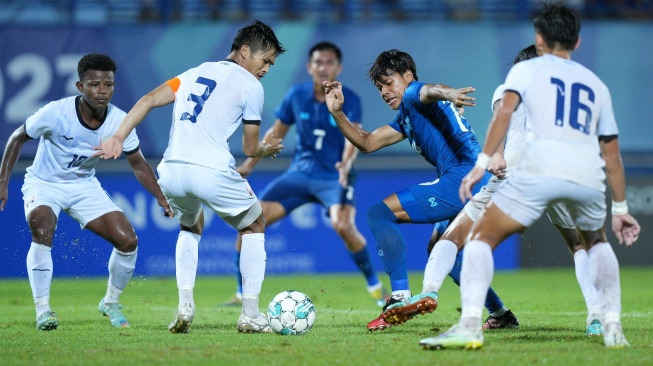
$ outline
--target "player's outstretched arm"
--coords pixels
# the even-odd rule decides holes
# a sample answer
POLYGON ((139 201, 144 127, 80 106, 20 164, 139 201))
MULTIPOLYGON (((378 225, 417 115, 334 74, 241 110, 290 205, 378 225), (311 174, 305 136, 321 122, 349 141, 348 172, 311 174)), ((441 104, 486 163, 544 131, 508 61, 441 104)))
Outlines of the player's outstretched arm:
POLYGON ((275 158, 277 153, 279 153, 283 148, 282 139, 270 134, 266 134, 263 139, 259 142, 260 130, 259 125, 247 124, 243 126, 243 151, 245 155, 251 158, 271 157, 275 158))
POLYGON ((602 156, 606 164, 606 172, 608 185, 610 189, 612 197, 612 204, 611 208, 612 218, 612 228, 620 244, 624 243, 629 247, 637 241, 641 228, 637 220, 628 213, 628 209, 625 190, 626 184, 623 164, 620 153, 618 139, 615 135, 608 137, 600 137, 600 143, 602 156))
POLYGON ((137 125, 140 124, 151 109, 172 103, 175 99, 175 95, 171 87, 168 83, 164 83, 144 96, 134 105, 120 125, 114 135, 101 145, 93 148, 98 151, 93 156, 98 156, 103 159, 116 159, 121 155, 123 147, 123 143, 126 138, 137 125))
MULTIPOLYGON (((281 120, 277 119, 273 125, 266 133, 263 140, 265 141, 268 135, 282 140, 286 135, 289 129, 289 125, 285 124, 281 120)), ((247 178, 253 171, 255 167, 261 159, 260 157, 248 157, 242 164, 238 166, 236 170, 243 178, 247 178)))
POLYGON ((2 161, 0 165, 0 211, 3 210, 8 198, 8 183, 13 169, 22 149, 24 143, 30 139, 26 132, 24 123, 11 134, 8 140, 2 157, 2 161))
POLYGON ((160 187, 157 182, 157 179, 151 166, 149 165, 139 149, 139 150, 132 154, 127 155, 127 159, 134 174, 140 184, 144 187, 156 198, 159 205, 164 211, 164 215, 168 217, 173 217, 174 213, 171 209, 160 187))
POLYGON ((342 84, 336 81, 332 82, 324 81, 323 85, 326 95, 326 104, 336 123, 343 135, 362 153, 368 153, 376 151, 384 147, 397 143, 405 138, 401 133, 386 125, 377 129, 371 133, 350 122, 346 114, 341 110, 344 103, 344 96, 342 92, 342 84))
POLYGON ((449 101, 455 104, 459 108, 467 106, 475 106, 475 97, 470 96, 467 94, 474 92, 475 88, 471 87, 467 87, 459 89, 455 89, 442 84, 425 84, 420 91, 420 101, 424 104, 431 104, 437 101, 449 101))

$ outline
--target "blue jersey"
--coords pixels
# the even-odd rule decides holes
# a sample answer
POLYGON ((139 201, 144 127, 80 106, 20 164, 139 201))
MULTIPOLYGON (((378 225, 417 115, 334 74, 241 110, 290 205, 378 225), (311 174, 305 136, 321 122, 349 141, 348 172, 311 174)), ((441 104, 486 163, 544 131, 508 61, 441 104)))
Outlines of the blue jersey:
MULTIPOLYGON (((300 171, 313 178, 324 179, 338 179, 338 172, 335 168, 335 164, 341 160, 345 144, 345 138, 338 128, 325 103, 316 101, 312 82, 293 85, 275 112, 276 117, 283 123, 289 125, 295 124, 296 138, 296 146, 289 171, 300 171)), ((360 99, 352 90, 342 87, 345 100, 342 110, 346 114, 350 121, 360 123, 362 111, 360 99)))
POLYGON ((437 169, 438 177, 442 176, 449 168, 461 165, 474 165, 478 154, 481 150, 477 139, 471 127, 465 118, 459 115, 454 103, 446 101, 440 101, 430 104, 423 104, 419 99, 420 90, 426 84, 418 82, 412 82, 405 91, 399 112, 389 126, 401 133, 407 138, 414 149, 431 164, 437 169))

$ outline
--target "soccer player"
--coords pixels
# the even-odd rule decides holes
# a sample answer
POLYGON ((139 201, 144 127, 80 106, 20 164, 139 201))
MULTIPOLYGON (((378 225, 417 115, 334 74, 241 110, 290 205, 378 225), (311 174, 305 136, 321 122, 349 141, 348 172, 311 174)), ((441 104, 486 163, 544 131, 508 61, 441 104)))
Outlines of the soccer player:
MULTIPOLYGON (((463 247, 473 223, 477 221, 491 196, 516 167, 526 143, 525 136, 525 119, 523 104, 519 106, 512 115, 505 143, 500 145, 490 162, 488 170, 494 174, 489 183, 467 203, 463 209, 443 233, 436 228, 429 244, 429 259, 425 269, 422 293, 434 292, 436 297, 447 273, 459 284, 462 258, 462 252, 458 251, 463 247)), ((603 334, 601 310, 595 287, 590 278, 587 252, 579 242, 571 216, 563 203, 557 203, 546 211, 550 220, 562 235, 574 259, 576 270, 576 275, 586 302, 588 313, 586 321, 586 332, 589 337, 603 334)), ((515 328, 519 326, 518 320, 510 310, 503 306, 498 310, 490 313, 483 325, 483 329, 515 328)), ((410 315, 420 311, 409 301, 412 305, 398 306, 385 314, 386 322, 406 321, 410 315)), ((537 53, 535 46, 531 45, 520 51, 513 64, 536 57, 537 53)), ((503 83, 495 90, 492 105, 493 110, 497 108, 505 90, 503 83)))
MULTIPOLYGON (((32 242, 26 260, 28 276, 36 308, 36 330, 57 330, 59 317, 50 307, 50 289, 53 272, 53 263, 51 254, 54 234, 60 211, 64 211, 85 228, 110 242, 114 247, 108 263, 109 277, 106 294, 99 303, 99 312, 108 317, 113 327, 129 327, 129 323, 120 310, 119 298, 133 274, 136 262, 138 241, 133 227, 126 216, 102 188, 95 175, 95 167, 99 161, 92 149, 115 132, 126 113, 110 103, 114 93, 116 64, 109 56, 94 53, 83 56, 79 61, 77 68, 79 79, 75 84, 81 95, 72 96, 48 103, 27 119, 8 139, 0 167, 0 209, 4 208, 8 198, 8 180, 25 142, 40 137, 36 156, 32 164, 27 170, 22 188, 26 221, 30 227, 32 242)), ((174 215, 156 181, 156 176, 141 153, 136 132, 132 131, 126 138, 124 150, 131 168, 139 182, 155 197, 167 216, 174 215)))
MULTIPOLYGON (((384 312, 393 306, 411 297, 406 264, 406 244, 398 223, 435 223, 454 218, 463 207, 456 194, 462 177, 471 170, 476 155, 480 150, 476 136, 465 118, 460 115, 456 107, 472 106, 474 98, 466 94, 475 90, 470 87, 457 90, 442 85, 426 84, 418 81, 415 63, 410 55, 397 49, 381 52, 367 74, 389 107, 399 112, 392 122, 370 133, 357 126, 351 124, 342 109, 345 97, 340 82, 323 81, 326 92, 327 104, 338 126, 346 137, 363 153, 370 153, 408 138, 413 148, 436 168, 437 179, 432 182, 415 185, 390 195, 370 208, 367 215, 368 222, 377 242, 378 251, 391 283, 392 295, 384 307, 384 312)), ((426 293, 420 300, 421 313, 433 311, 437 305, 437 298, 426 293)), ((386 329, 389 325, 381 315, 367 325, 368 330, 386 329)), ((489 172, 474 189, 477 190, 489 180, 489 172)))
POLYGON ((243 124, 243 151, 250 157, 274 157, 283 147, 280 139, 270 135, 259 141, 264 92, 260 80, 285 50, 270 27, 258 20, 239 30, 233 41, 230 52, 225 60, 205 63, 190 69, 162 84, 141 98, 129 112, 114 136, 98 147, 98 155, 106 159, 119 157, 123 142, 130 131, 141 122, 151 109, 174 102, 172 127, 168 146, 158 167, 159 183, 180 223, 180 232, 176 247, 176 275, 179 294, 178 312, 168 329, 173 333, 187 333, 194 318, 193 290, 195 282, 198 258, 198 247, 204 224, 202 204, 212 209, 216 214, 242 234, 242 252, 240 265, 243 277, 243 296, 242 311, 237 322, 237 329, 242 332, 271 332, 267 319, 259 310, 259 297, 265 272, 266 256, 264 245, 265 221, 261 206, 246 180, 236 171, 235 160, 230 152, 228 140, 239 126, 243 124))
MULTIPOLYGON (((267 133, 281 138, 285 137, 292 125, 296 126, 296 145, 292 162, 287 171, 269 184, 259 197, 268 226, 285 217, 298 207, 306 203, 317 202, 327 209, 333 228, 342 239, 352 259, 366 279, 368 291, 380 308, 388 298, 378 277, 368 252, 365 239, 355 226, 354 179, 353 164, 357 156, 357 150, 342 134, 334 122, 326 106, 323 81, 334 81, 343 69, 341 51, 334 43, 320 42, 312 47, 308 53, 307 71, 312 78, 312 82, 301 83, 292 87, 276 110, 276 122, 267 133)), ((361 105, 359 97, 350 89, 342 88, 347 100, 342 108, 350 121, 360 127, 361 105)), ((225 304, 238 304, 242 296, 242 282, 239 269, 241 240, 238 236, 234 261, 238 286, 236 296, 225 304)), ((237 170, 246 178, 261 158, 249 158, 237 170)))
POLYGON ((535 45, 542 56, 515 64, 507 75, 503 96, 492 118, 483 150, 479 155, 474 168, 463 180, 459 190, 461 201, 472 197, 471 189, 484 174, 490 158, 505 137, 514 110, 522 103, 525 110, 528 145, 511 177, 495 192, 484 213, 474 225, 464 250, 461 278, 462 313, 459 323, 437 337, 423 339, 420 343, 425 348, 458 348, 475 349, 484 346, 481 319, 483 296, 489 287, 493 274, 492 250, 505 238, 528 227, 553 203, 564 201, 587 249, 591 276, 600 297, 604 320, 604 344, 611 349, 629 346, 623 333, 620 319, 621 305, 618 261, 606 237, 603 227, 606 216, 605 183, 606 174, 612 197, 612 225, 619 242, 631 246, 637 239, 641 227, 629 213, 625 193, 625 177, 618 144, 617 129, 608 88, 594 73, 569 58, 579 43, 580 20, 574 12, 559 4, 544 4, 534 20, 535 45))

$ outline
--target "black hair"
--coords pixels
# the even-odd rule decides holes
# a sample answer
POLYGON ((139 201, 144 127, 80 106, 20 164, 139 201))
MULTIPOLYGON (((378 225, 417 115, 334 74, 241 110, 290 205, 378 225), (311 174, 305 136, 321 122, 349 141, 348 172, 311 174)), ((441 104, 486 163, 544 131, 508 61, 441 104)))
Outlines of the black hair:
POLYGON ((342 53, 340 49, 334 44, 330 42, 324 41, 316 44, 309 50, 308 55, 309 61, 312 57, 314 52, 316 51, 320 51, 329 50, 335 53, 337 59, 339 63, 342 63, 342 53))
POLYGON ((249 25, 240 29, 233 41, 231 48, 231 52, 239 50, 244 45, 248 45, 252 52, 261 51, 267 51, 274 48, 276 56, 280 55, 286 51, 286 50, 277 38, 273 30, 269 26, 258 20, 255 20, 249 25))
POLYGON ((558 3, 551 2, 541 4, 541 9, 535 17, 533 22, 535 31, 543 37, 548 48, 553 49, 558 45, 566 50, 573 50, 577 43, 581 26, 579 16, 572 10, 558 3))
POLYGON ((374 63, 368 72, 368 76, 371 81, 374 82, 380 81, 381 77, 396 74, 402 75, 409 70, 412 72, 414 80, 418 81, 415 62, 409 54, 395 49, 383 51, 376 59, 374 63))
POLYGON ((79 60, 77 70, 80 82, 82 81, 85 75, 88 70, 107 71, 111 71, 115 73, 117 67, 114 61, 108 56, 103 54, 97 53, 92 53, 84 56, 79 60))
POLYGON ((514 60, 512 65, 519 63, 519 62, 531 59, 537 57, 537 51, 535 45, 531 45, 521 50, 514 60))

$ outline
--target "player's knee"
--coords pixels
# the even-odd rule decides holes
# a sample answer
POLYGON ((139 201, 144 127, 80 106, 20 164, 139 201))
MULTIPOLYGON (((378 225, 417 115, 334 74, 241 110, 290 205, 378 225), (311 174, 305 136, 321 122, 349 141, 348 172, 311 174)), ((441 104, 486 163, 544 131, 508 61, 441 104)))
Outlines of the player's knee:
POLYGON ((383 221, 396 222, 397 218, 388 206, 382 201, 375 203, 367 212, 368 221, 383 221))
POLYGON ((137 249, 138 243, 138 239, 136 235, 134 234, 130 234, 132 235, 126 235, 122 238, 116 243, 114 243, 114 247, 120 251, 125 253, 129 253, 133 252, 137 249))

